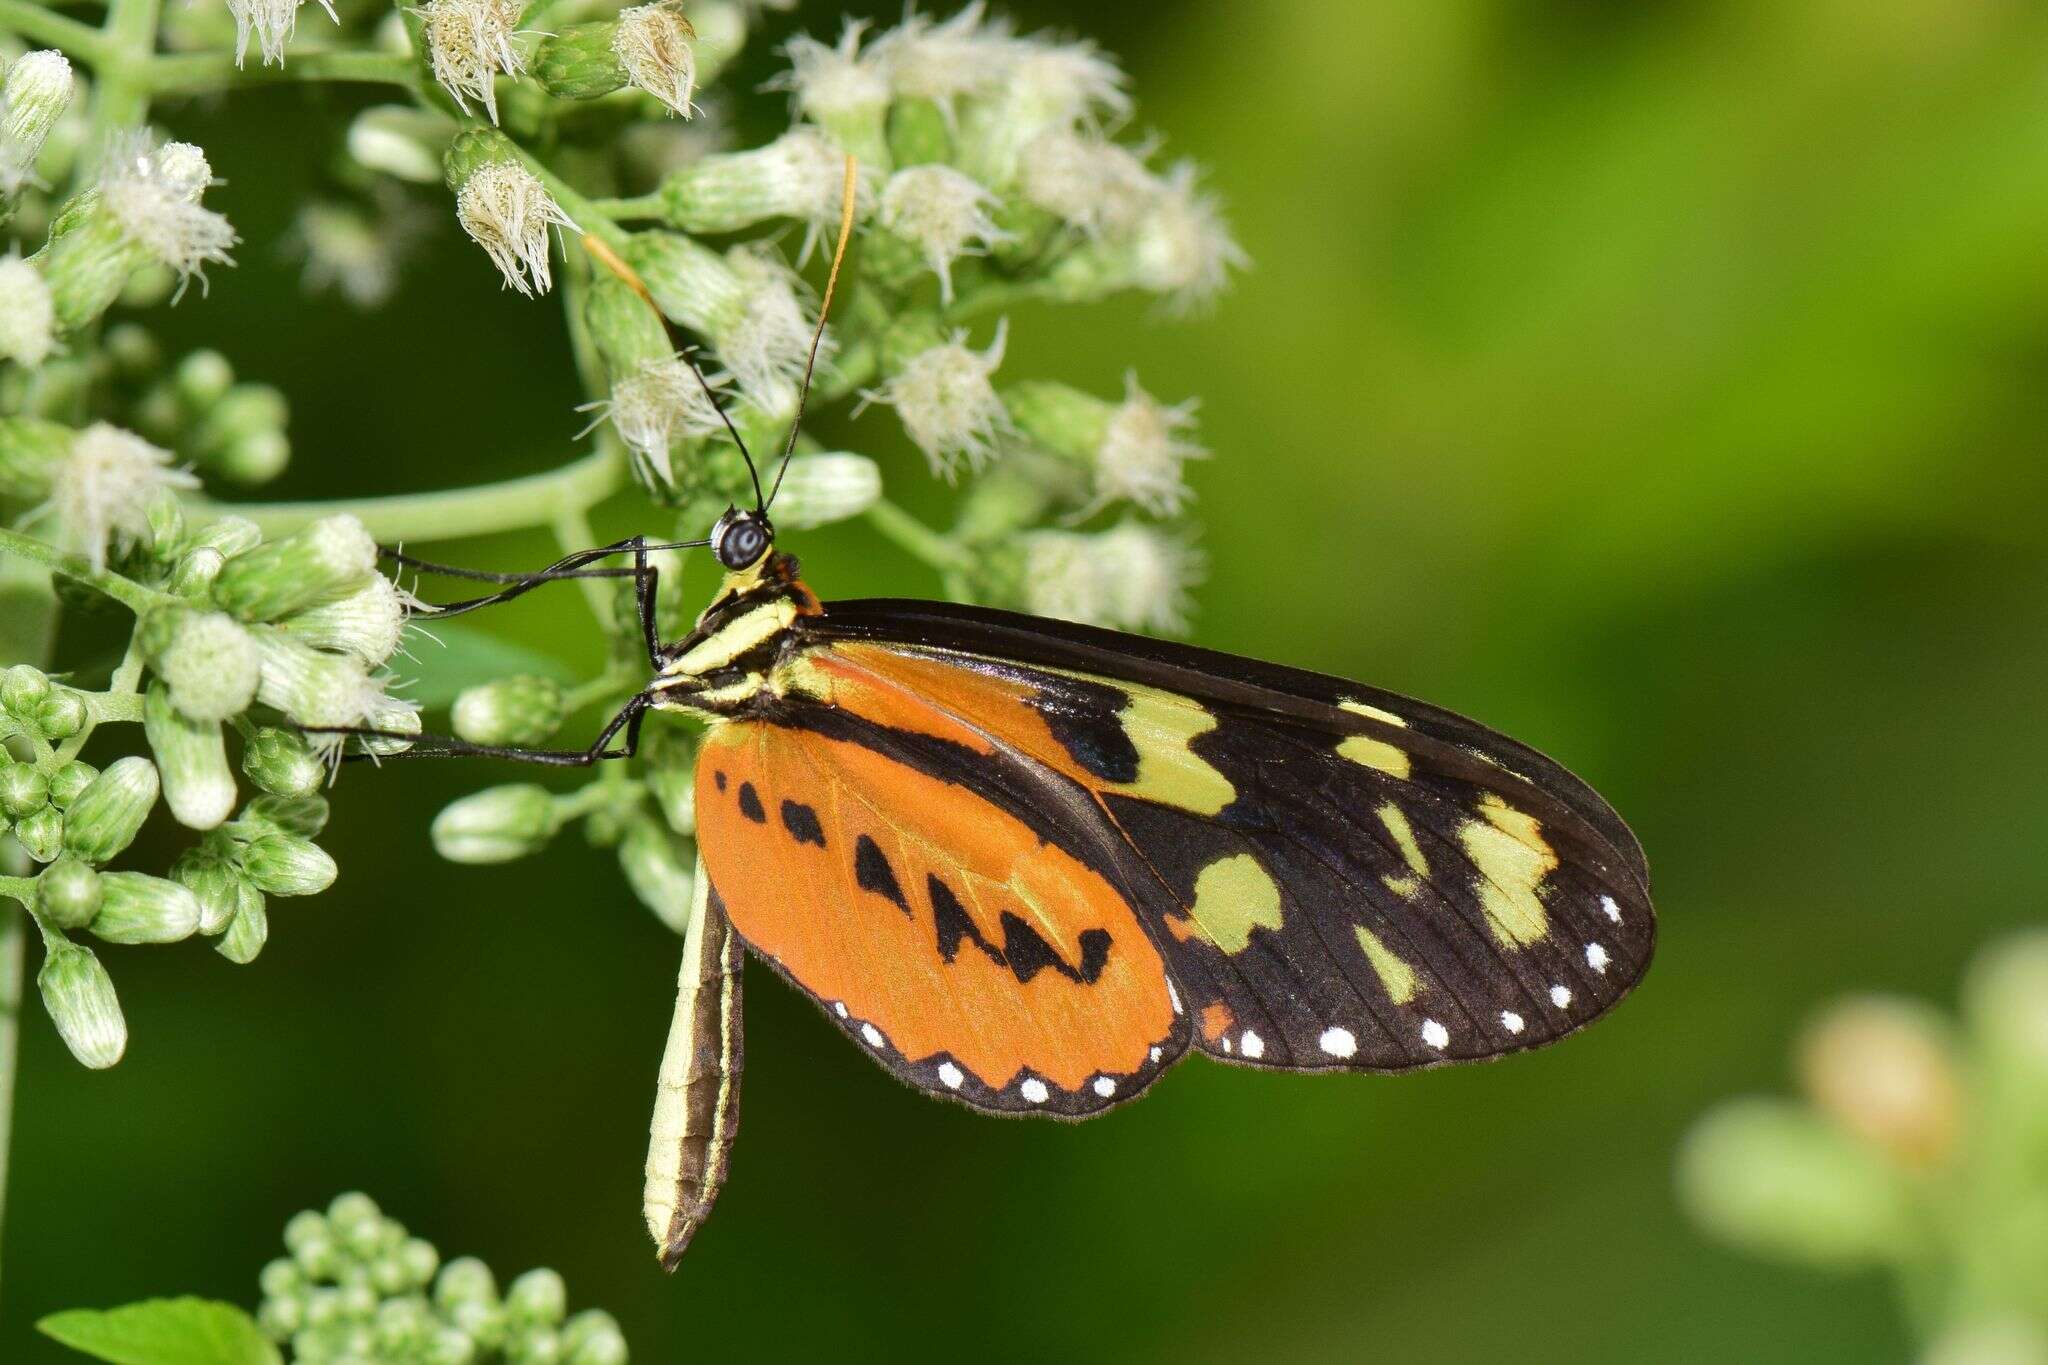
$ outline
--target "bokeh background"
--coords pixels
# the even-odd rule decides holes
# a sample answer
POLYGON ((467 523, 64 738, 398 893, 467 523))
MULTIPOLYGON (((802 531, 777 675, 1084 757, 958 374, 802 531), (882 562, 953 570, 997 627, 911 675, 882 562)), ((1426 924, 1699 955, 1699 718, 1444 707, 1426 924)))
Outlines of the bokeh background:
MULTIPOLYGON (((722 1206, 673 1279, 656 1270, 636 1209, 652 1080, 670 1010, 677 944, 623 889, 610 856, 569 839, 528 863, 469 870, 435 860, 426 823, 476 776, 425 764, 345 773, 327 841, 343 870, 332 893, 276 908, 271 946, 250 970, 196 950, 115 953, 134 1044, 110 1074, 79 1069, 37 1017, 25 1029, 0 1358, 54 1356, 29 1325, 47 1310, 185 1290, 251 1303, 287 1214, 357 1187, 449 1251, 564 1272, 573 1304, 614 1310, 644 1362, 764 1357, 1172 1360, 1871 1361, 1907 1359, 1912 1345, 1880 1279, 1807 1275, 1744 1259, 1699 1237, 1673 1199, 1673 1151, 1691 1119, 1724 1094, 1784 1088, 1786 1039, 1817 1004, 1850 987, 1951 998, 1960 967, 1985 938, 2048 913, 2048 687, 2048 12, 2019 0, 1348 0, 1109 4, 1012 0, 1019 21, 1086 32, 1126 58, 1144 121, 1206 164, 1256 265, 1210 315, 1176 324, 1142 306, 1019 312, 1005 376, 1048 375, 1115 393, 1128 366, 1166 399, 1198 394, 1213 459, 1193 469, 1210 567, 1194 635, 1202 643, 1356 677, 1448 704, 1546 748, 1608 793, 1649 850, 1664 927, 1659 960, 1634 1000, 1570 1045, 1495 1065, 1400 1079, 1301 1079, 1188 1063, 1139 1104, 1080 1127, 984 1119, 900 1089, 764 970, 751 971, 743 1132, 722 1206)), ((436 488, 553 466, 572 453, 574 387, 556 312, 505 293, 475 248, 440 231, 383 315, 300 297, 281 238, 356 94, 274 89, 169 117, 212 153, 243 262, 160 320, 167 346, 209 344, 291 394, 297 457, 284 497, 436 488)), ((935 592, 930 575, 857 528, 796 543, 826 596, 935 592)), ((577 592, 533 597, 489 628, 588 668, 600 652, 577 592)), ((885 412, 819 435, 884 457, 912 506, 942 505, 885 412)), ((543 561, 539 539, 457 546, 478 563, 543 561)), ((839 8, 810 2, 769 31, 836 29, 839 8)), ((739 80, 769 73, 765 43, 739 80)))

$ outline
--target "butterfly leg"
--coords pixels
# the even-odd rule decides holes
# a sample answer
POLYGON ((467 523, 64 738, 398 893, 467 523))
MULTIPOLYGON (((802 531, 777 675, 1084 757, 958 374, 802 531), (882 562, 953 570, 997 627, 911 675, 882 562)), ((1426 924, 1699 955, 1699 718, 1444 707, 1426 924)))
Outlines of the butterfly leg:
POLYGON ((634 536, 614 543, 570 554, 536 573, 514 574, 468 569, 421 559, 391 548, 384 551, 386 557, 403 566, 430 573, 478 581, 510 584, 500 591, 451 603, 431 605, 426 614, 436 619, 461 614, 509 601, 547 583, 574 578, 641 578, 648 570, 645 563, 646 537, 634 536), (632 550, 636 557, 635 567, 589 568, 600 560, 632 550))
POLYGON ((403 742, 409 747, 390 754, 361 752, 344 755, 344 761, 381 760, 403 758, 452 757, 488 758, 559 767, 588 767, 602 761, 631 758, 637 751, 641 726, 653 694, 643 693, 630 698, 587 749, 570 750, 476 744, 453 737, 359 727, 303 727, 303 733, 336 735, 362 739, 382 739, 403 742), (625 738, 619 748, 610 747, 623 730, 625 738))

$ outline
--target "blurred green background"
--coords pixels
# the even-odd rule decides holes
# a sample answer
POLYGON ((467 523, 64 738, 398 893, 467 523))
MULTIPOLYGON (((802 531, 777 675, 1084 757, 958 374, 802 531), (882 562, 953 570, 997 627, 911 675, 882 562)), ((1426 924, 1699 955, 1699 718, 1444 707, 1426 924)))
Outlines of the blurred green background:
MULTIPOLYGON (((1196 639, 1429 697, 1537 743, 1601 787, 1642 836, 1664 921, 1660 959, 1631 1003, 1570 1045, 1496 1065, 1401 1079, 1301 1079, 1188 1063, 1139 1104, 1082 1127, 985 1119, 901 1089, 765 971, 751 971, 743 1132, 720 1209, 673 1279, 659 1273, 639 1222, 640 1163, 678 946, 623 888, 610 855, 567 840, 535 861, 479 870, 437 862, 425 835, 433 811, 480 776, 428 764, 344 773, 327 842, 343 869, 331 894, 277 909, 269 951, 246 971, 199 950, 114 953, 134 1043, 110 1074, 79 1069, 38 1016, 25 1029, 0 1358, 44 1359, 31 1321, 57 1308, 187 1290, 247 1302, 288 1213, 358 1187, 448 1251, 563 1271, 573 1303, 613 1309, 643 1362, 766 1356, 1155 1360, 1882 1361, 1912 1353, 1882 1282, 1781 1271, 1706 1244, 1674 1206, 1671 1154, 1691 1117, 1726 1093, 1783 1087, 1786 1039, 1813 1006, 1850 987, 1950 997, 1962 962, 1990 934, 2043 917, 2048 691, 2048 13, 2017 0, 1481 0, 1015 4, 1019 21, 1083 31, 1127 59, 1144 122, 1205 163, 1256 266, 1210 315, 1176 325, 1142 306, 1018 312, 1005 376, 1050 375, 1115 394, 1128 366, 1167 400, 1198 394, 1212 460, 1193 468, 1210 567, 1196 639)), ((553 466, 581 422, 557 312, 503 292, 481 255, 443 226, 383 315, 298 298, 280 238, 361 94, 277 88, 167 117, 212 153, 242 261, 161 319, 168 345, 210 344, 292 395, 297 461, 280 497, 436 488, 553 466)), ((935 592, 930 577, 859 529, 796 541, 826 596, 935 592)), ((568 588, 507 611, 491 628, 590 667, 600 644, 568 588)), ((818 435, 883 457, 913 506, 943 505, 885 411, 818 435)), ((439 547, 492 566, 545 560, 539 538, 439 547)), ((770 30, 836 28, 835 7, 809 3, 770 30)), ((739 79, 769 73, 764 43, 739 79)))

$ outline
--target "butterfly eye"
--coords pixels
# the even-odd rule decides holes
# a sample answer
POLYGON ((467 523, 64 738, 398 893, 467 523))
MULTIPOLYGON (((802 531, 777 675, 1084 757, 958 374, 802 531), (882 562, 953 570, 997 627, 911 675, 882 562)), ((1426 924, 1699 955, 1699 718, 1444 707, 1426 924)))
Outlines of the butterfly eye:
POLYGON ((729 512, 720 521, 711 538, 715 555, 727 569, 735 571, 743 570, 758 561, 768 550, 772 542, 772 528, 764 517, 752 512, 729 512))

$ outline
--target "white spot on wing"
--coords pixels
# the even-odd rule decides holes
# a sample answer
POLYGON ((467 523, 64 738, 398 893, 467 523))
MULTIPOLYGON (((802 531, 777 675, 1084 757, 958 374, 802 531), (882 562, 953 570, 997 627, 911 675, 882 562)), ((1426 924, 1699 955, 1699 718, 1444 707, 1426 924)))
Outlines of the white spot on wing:
POLYGON ((1100 1076, 1093 1083, 1093 1090, 1099 1097, 1108 1098, 1115 1094, 1117 1087, 1114 1079, 1107 1076, 1100 1076))
POLYGON ((1610 961, 1609 954, 1602 944, 1595 942, 1587 945, 1585 954, 1588 965, 1595 971, 1602 974, 1606 972, 1610 961))
POLYGON ((1349 1058, 1356 1053, 1356 1038, 1350 1031, 1340 1027, 1332 1027, 1325 1030, 1318 1039, 1318 1045, 1324 1053, 1339 1058, 1349 1058))
POLYGON ((1554 1006, 1559 1009, 1564 1009, 1570 1005, 1572 998, 1572 992, 1566 987, 1561 984, 1555 984, 1550 989, 1550 998, 1554 1006))
POLYGON ((849 1009, 843 1001, 837 1001, 833 1003, 833 1009, 839 1018, 846 1019, 849 1015, 849 1009))
POLYGON ((1264 1045, 1263 1040, 1255 1031, 1247 1030, 1241 1036, 1241 1052, 1244 1057, 1255 1059, 1262 1058, 1264 1051, 1264 1045))
POLYGON ((1448 1031, 1444 1025, 1432 1018, 1424 1022, 1421 1031, 1422 1039, 1430 1048, 1441 1051, 1447 1046, 1449 1039, 1448 1031))
POLYGON ((1033 1104, 1043 1104, 1049 1097, 1049 1090, 1045 1083, 1037 1078, 1028 1078, 1020 1084, 1020 1092, 1025 1099, 1033 1104))
POLYGON ((1618 925, 1622 922, 1622 915, 1619 905, 1612 896, 1603 895, 1600 902, 1602 910, 1611 922, 1618 925))
POLYGON ((860 1031, 862 1038, 872 1047, 881 1048, 885 1043, 885 1039, 882 1033, 871 1023, 862 1023, 860 1031))
POLYGON ((1155 1064, 1161 1060, 1162 1056, 1162 1049, 1157 1046, 1150 1047, 1149 1057, 1151 1062, 1155 1064))
POLYGON ((1169 978, 1167 985, 1172 1010, 1177 1015, 1183 1012, 1182 1002, 1173 983, 1169 978))
POLYGON ((1221 1051, 1226 1055, 1230 1055, 1233 1051, 1233 1044, 1231 1039, 1225 1037, 1220 1040, 1221 1051))
POLYGON ((949 1061, 940 1065, 938 1069, 939 1078, 950 1089, 958 1089, 964 1081, 964 1074, 958 1066, 949 1061))
POLYGON ((1525 1022, 1521 1015, 1512 1011, 1503 1011, 1500 1017, 1503 1027, 1511 1034, 1519 1035, 1524 1029, 1525 1022))

